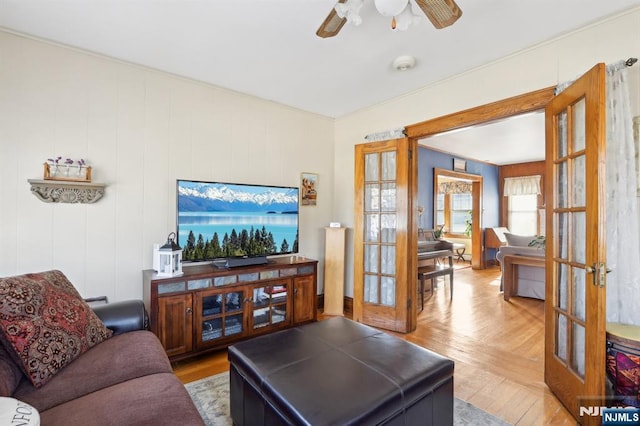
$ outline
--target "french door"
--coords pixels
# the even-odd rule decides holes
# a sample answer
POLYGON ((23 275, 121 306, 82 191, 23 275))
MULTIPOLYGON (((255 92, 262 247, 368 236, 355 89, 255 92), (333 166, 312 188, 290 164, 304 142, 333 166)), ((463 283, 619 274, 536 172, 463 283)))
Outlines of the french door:
POLYGON ((355 150, 354 292, 354 320, 370 325, 399 332, 408 332, 414 330, 416 321, 417 276, 416 255, 409 256, 409 247, 416 247, 417 232, 413 204, 417 192, 416 175, 416 142, 404 138, 394 140, 356 145, 355 150))
POLYGON ((605 308, 606 302, 605 209, 605 65, 598 64, 552 100, 546 107, 546 188, 547 200, 546 215, 547 245, 545 323, 545 381, 556 396, 582 424, 600 424, 600 417, 586 415, 592 408, 601 406, 605 389, 605 308))

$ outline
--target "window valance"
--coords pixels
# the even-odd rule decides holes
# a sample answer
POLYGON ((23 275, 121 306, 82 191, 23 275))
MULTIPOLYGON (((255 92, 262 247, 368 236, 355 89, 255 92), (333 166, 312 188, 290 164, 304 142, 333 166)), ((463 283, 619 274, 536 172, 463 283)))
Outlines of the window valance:
POLYGON ((541 175, 534 175, 532 176, 528 176, 509 178, 504 178, 504 196, 519 195, 526 195, 541 194, 541 189, 540 187, 541 175))
POLYGON ((468 182, 460 181, 448 181, 444 182, 440 182, 438 185, 438 191, 445 194, 450 193, 457 194, 468 193, 472 193, 472 183, 468 182))

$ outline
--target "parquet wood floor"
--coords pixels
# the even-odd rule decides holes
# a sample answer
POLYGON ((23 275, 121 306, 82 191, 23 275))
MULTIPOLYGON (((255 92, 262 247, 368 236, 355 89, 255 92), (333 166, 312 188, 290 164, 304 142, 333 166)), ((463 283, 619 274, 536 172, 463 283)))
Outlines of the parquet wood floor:
MULTIPOLYGON (((500 270, 495 267, 480 271, 465 269, 456 269, 453 301, 449 296, 449 284, 444 285, 445 278, 440 278, 439 285, 425 302, 425 309, 418 317, 417 331, 407 334, 395 334, 400 337, 453 359, 455 363, 455 396, 471 403, 511 424, 520 425, 575 425, 576 421, 552 394, 544 383, 544 301, 515 297, 505 303, 499 290, 500 270)), ((185 383, 225 371, 229 368, 225 350, 212 354, 174 364, 174 370, 180 379, 185 383)))

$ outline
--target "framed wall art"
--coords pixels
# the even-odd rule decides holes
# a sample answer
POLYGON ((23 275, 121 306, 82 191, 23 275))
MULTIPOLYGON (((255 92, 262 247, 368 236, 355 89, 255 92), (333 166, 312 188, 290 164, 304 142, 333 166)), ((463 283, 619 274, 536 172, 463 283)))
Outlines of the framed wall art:
POLYGON ((318 181, 318 175, 314 173, 301 173, 301 205, 306 206, 315 206, 317 201, 318 181))

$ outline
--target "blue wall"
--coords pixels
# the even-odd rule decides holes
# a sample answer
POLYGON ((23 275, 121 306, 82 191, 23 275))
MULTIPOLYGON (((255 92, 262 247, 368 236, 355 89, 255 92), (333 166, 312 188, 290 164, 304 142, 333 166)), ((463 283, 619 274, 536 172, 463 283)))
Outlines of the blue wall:
MULTIPOLYGON (((418 205, 424 206, 425 210, 419 223, 421 228, 429 229, 433 227, 434 197, 433 190, 434 168, 439 168, 447 170, 453 170, 453 158, 462 158, 423 147, 419 147, 418 170, 418 205)), ((482 175, 483 179, 483 209, 482 224, 483 228, 499 226, 499 175, 497 166, 466 159, 466 172, 470 174, 482 175)))

